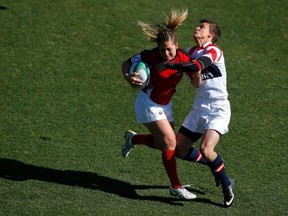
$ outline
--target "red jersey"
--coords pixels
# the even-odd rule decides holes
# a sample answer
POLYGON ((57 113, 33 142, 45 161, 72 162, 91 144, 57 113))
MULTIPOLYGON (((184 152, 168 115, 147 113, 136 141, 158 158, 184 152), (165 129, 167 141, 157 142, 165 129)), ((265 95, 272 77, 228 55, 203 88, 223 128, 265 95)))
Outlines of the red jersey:
MULTIPOLYGON (((166 69, 162 71, 156 71, 153 66, 163 62, 163 59, 160 54, 158 48, 154 48, 154 49, 141 52, 141 58, 143 62, 147 63, 150 67, 150 81, 153 87, 150 97, 154 102, 159 104, 164 105, 168 104, 176 91, 176 87, 179 82, 183 76, 182 72, 172 69, 166 69)), ((168 62, 174 63, 178 63, 189 62, 190 60, 189 54, 185 51, 181 49, 177 49, 177 53, 175 58, 168 62)))

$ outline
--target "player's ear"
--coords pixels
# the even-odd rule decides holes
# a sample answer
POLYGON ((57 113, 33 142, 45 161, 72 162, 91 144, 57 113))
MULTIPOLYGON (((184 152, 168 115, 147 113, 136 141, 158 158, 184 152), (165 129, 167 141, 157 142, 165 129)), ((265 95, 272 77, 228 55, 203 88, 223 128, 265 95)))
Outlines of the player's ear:
POLYGON ((179 47, 178 42, 175 43, 176 49, 179 47))
POLYGON ((213 32, 212 34, 211 32, 208 36, 208 38, 212 40, 214 36, 213 32))

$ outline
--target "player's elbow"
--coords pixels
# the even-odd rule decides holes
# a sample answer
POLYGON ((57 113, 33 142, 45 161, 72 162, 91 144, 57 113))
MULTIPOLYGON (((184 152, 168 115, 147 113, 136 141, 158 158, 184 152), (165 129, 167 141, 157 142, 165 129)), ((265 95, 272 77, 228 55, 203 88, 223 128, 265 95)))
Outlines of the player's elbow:
POLYGON ((129 62, 126 60, 125 62, 124 60, 121 66, 121 70, 123 74, 127 73, 130 66, 129 62))
POLYGON ((190 82, 193 87, 195 88, 199 88, 200 87, 202 82, 193 82, 193 80, 190 82))

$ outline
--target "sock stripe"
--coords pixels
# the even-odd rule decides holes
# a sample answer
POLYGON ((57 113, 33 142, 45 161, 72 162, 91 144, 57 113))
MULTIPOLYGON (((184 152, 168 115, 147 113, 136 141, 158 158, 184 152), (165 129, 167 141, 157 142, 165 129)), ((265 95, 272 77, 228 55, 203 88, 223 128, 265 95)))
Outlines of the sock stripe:
POLYGON ((196 163, 197 162, 202 159, 202 155, 200 151, 198 151, 198 155, 196 159, 196 163))
POLYGON ((219 173, 220 172, 224 169, 224 162, 223 162, 216 168, 215 172, 219 173))

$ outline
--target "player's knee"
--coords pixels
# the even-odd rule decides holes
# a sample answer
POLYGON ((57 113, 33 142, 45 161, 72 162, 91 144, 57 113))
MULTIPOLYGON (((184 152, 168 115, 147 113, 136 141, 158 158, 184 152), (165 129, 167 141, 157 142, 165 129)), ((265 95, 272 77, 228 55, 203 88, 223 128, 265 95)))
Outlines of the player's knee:
POLYGON ((212 158, 213 154, 214 154, 214 150, 210 148, 205 147, 201 147, 200 150, 200 151, 204 157, 208 159, 211 158, 212 158))
POLYGON ((164 139, 164 146, 165 144, 166 148, 171 149, 175 149, 176 147, 176 141, 175 136, 165 136, 164 139))

